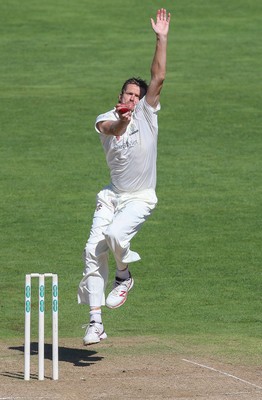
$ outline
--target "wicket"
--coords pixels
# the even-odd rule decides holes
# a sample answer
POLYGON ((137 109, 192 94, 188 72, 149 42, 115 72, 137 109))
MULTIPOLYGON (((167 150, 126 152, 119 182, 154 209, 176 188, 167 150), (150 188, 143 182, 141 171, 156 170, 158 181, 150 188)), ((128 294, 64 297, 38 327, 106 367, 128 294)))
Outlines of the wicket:
POLYGON ((44 328, 45 306, 45 278, 52 278, 52 376, 53 380, 58 380, 58 278, 57 274, 47 273, 42 274, 36 273, 26 274, 25 281, 25 332, 24 355, 24 380, 30 380, 30 363, 31 341, 31 278, 38 278, 39 282, 38 295, 39 298, 38 313, 38 380, 44 380, 44 328))

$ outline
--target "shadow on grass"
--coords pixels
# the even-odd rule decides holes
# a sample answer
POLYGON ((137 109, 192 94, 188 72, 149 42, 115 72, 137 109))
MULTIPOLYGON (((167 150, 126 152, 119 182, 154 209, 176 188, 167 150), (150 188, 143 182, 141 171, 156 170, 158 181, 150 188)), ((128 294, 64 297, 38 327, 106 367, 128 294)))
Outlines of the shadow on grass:
MULTIPOLYGON (((68 362, 73 364, 78 367, 85 367, 93 364, 98 361, 100 361, 104 358, 100 356, 94 356, 98 353, 93 350, 64 347, 59 346, 59 361, 68 362)), ((45 359, 52 360, 52 344, 45 344, 45 359)), ((31 353, 30 351, 31 356, 38 356, 38 342, 32 342, 31 345, 31 353)), ((9 349, 24 352, 24 346, 18 346, 16 347, 9 347, 9 349)))
MULTIPOLYGON (((97 352, 93 350, 81 349, 59 346, 59 362, 68 362, 72 364, 77 367, 87 367, 101 360, 105 357, 96 356, 97 352)), ((45 359, 52 360, 52 344, 45 344, 45 359)), ((31 342, 31 349, 30 353, 32 357, 38 357, 38 342, 31 342)), ((6 372, 1 374, 1 375, 19 379, 23 379, 23 373, 16 373, 6 372)), ((13 346, 8 349, 19 351, 24 353, 24 346, 13 346)), ((31 374, 31 378, 37 379, 37 376, 31 374)))

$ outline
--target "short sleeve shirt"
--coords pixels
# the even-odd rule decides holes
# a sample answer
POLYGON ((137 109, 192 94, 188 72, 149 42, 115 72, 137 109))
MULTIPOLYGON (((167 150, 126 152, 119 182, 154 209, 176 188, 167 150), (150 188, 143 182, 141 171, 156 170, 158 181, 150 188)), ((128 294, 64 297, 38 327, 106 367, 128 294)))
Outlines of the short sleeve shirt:
POLYGON ((120 136, 107 135, 100 132, 97 127, 98 122, 109 120, 114 121, 118 120, 119 116, 114 109, 98 116, 95 125, 95 129, 100 135, 101 142, 105 152, 108 166, 110 170, 111 181, 117 192, 134 192, 146 189, 155 189, 156 185, 157 137, 158 139, 158 120, 157 116, 160 109, 160 103, 155 109, 147 103, 144 96, 135 107, 131 120, 124 134, 120 136))

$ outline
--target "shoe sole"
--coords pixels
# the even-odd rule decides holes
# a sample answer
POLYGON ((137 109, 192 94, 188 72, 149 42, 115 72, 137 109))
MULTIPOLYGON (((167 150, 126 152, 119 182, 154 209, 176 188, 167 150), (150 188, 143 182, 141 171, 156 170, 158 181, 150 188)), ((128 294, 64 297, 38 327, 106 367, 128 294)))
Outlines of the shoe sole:
POLYGON ((110 309, 114 309, 118 308, 123 305, 126 301, 128 296, 129 291, 131 290, 134 284, 134 280, 132 278, 132 282, 127 292, 127 294, 123 299, 118 305, 114 306, 108 305, 106 302, 106 307, 110 309))
POLYGON ((101 340, 105 340, 107 337, 107 335, 104 331, 100 336, 98 341, 91 341, 89 342, 83 341, 83 345, 86 346, 93 345, 91 344, 96 344, 100 343, 101 340))

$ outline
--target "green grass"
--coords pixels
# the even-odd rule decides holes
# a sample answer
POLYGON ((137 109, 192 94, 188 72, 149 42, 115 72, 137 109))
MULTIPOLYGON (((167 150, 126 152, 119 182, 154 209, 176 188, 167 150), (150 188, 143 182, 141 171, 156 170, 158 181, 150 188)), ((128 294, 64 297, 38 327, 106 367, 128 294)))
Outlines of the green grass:
MULTIPOLYGON (((179 0, 162 2, 173 13, 169 39, 167 76, 161 101, 157 192, 160 204, 133 242, 133 248, 141 254, 143 260, 132 267, 135 286, 126 306, 115 311, 103 310, 108 335, 168 335, 201 346, 207 344, 229 352, 238 349, 241 354, 261 354, 261 203, 261 59, 259 35, 261 31, 261 3, 257 0, 244 1, 202 0, 192 2, 179 0)), ((131 75, 139 75, 147 79, 155 43, 149 19, 160 5, 156 0, 146 4, 136 0, 126 4, 117 0, 96 2, 76 0, 72 3, 64 0, 42 2, 10 0, 0 3, 1 101, 0 122, 1 211, 0 252, 1 278, 1 338, 23 337, 23 297, 25 272, 52 271, 59 273, 60 291, 60 337, 82 337, 81 325, 87 321, 87 309, 76 304, 76 293, 82 270, 81 255, 90 227, 96 194, 109 178, 102 148, 93 128, 95 116, 114 106, 122 82, 131 75)), ((111 277, 114 271, 112 262, 111 277)))

